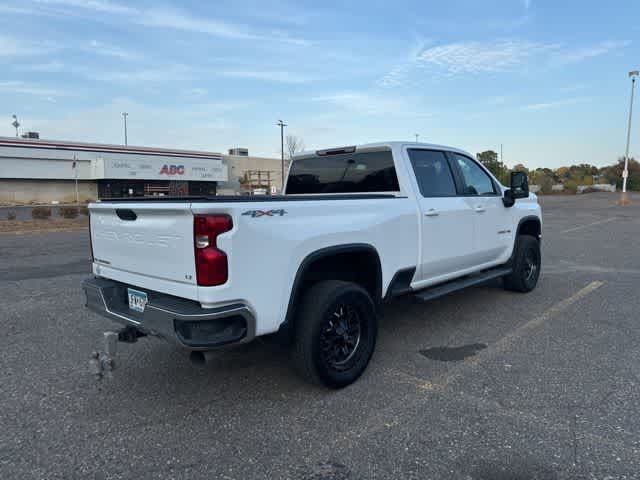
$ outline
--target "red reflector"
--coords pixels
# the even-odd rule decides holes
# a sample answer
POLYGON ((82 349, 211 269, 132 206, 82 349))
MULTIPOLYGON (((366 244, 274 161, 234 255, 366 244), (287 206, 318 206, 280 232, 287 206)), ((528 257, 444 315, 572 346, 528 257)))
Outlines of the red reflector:
POLYGON ((218 235, 231 230, 233 225, 230 215, 213 214, 209 215, 194 215, 194 246, 196 270, 197 284, 201 286, 212 286, 224 284, 228 278, 228 266, 227 255, 222 251, 218 249, 216 243, 218 235))

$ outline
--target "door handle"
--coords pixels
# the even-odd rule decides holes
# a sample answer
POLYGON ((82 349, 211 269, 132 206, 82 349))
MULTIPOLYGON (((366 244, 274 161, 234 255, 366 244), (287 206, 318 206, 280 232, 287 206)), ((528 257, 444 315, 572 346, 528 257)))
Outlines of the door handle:
POLYGON ((479 205, 474 208, 475 212, 480 213, 487 211, 485 210, 487 209, 483 206, 479 205))
POLYGON ((425 212, 425 216, 432 217, 438 216, 439 214, 439 212, 435 209, 431 208, 425 212))

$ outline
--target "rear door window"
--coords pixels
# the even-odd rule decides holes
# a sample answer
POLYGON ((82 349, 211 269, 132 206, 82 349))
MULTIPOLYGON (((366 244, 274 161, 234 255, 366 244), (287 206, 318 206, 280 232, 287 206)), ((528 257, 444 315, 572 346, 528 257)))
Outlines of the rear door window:
POLYGON ((454 181, 453 175, 445 154, 441 151, 414 149, 409 149, 409 155, 420 191, 423 197, 444 197, 456 195, 456 187, 454 181))
POLYGON ((286 193, 291 194, 363 193, 378 192, 399 192, 399 186, 391 150, 347 153, 333 155, 317 156, 295 160, 292 164, 287 182, 286 193))

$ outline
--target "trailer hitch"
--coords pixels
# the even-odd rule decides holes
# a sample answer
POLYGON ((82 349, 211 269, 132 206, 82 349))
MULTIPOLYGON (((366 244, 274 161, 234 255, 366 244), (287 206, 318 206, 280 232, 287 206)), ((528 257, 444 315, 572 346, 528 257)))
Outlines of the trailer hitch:
POLYGON ((104 352, 92 351, 89 363, 90 372, 93 376, 95 380, 100 380, 106 377, 113 378, 113 371, 116 367, 117 345, 118 342, 131 343, 136 343, 138 339, 147 335, 134 327, 128 326, 118 331, 108 331, 103 333, 104 348, 104 352))

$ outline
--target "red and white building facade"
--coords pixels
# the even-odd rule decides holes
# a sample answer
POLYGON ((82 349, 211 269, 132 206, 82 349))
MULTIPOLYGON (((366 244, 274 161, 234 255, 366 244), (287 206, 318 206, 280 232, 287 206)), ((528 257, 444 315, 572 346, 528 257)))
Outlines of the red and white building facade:
POLYGON ((222 154, 209 152, 44 140, 0 137, 0 203, 66 202, 83 201, 99 198, 141 196, 164 196, 215 195, 229 180, 227 161, 222 154))

